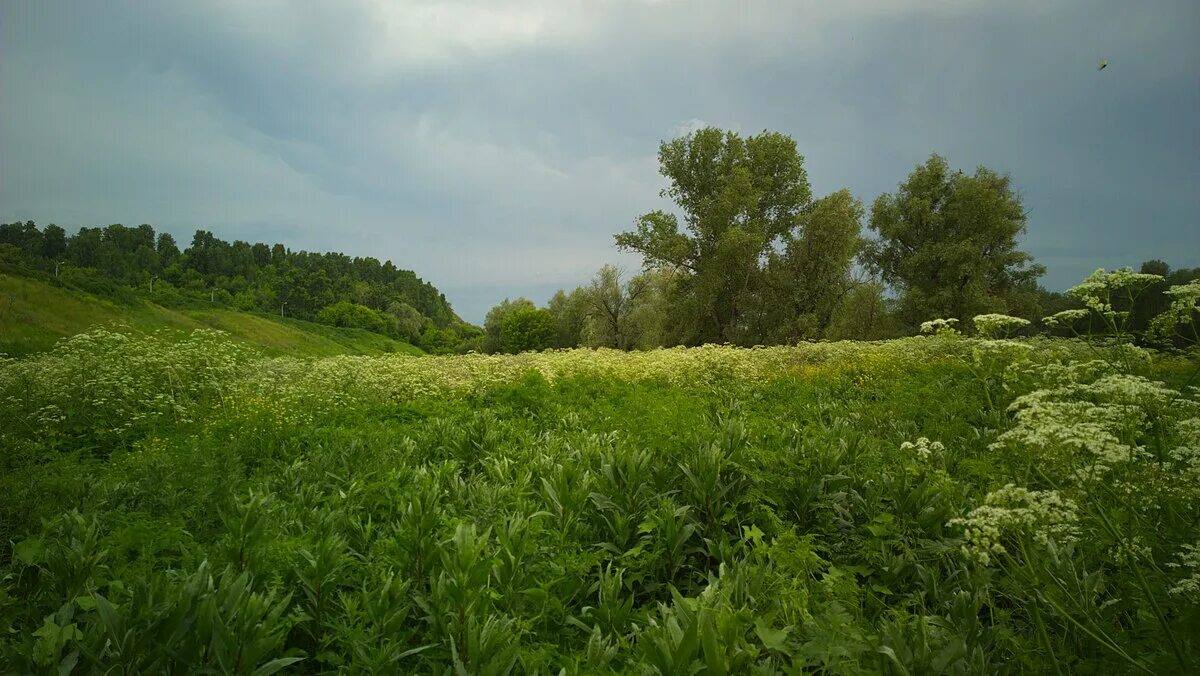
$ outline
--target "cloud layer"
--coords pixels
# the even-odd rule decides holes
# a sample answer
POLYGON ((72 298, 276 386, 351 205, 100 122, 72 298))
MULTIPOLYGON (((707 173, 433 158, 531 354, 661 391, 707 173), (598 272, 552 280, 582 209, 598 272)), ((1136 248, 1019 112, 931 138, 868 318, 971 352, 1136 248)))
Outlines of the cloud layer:
POLYGON ((818 195, 847 186, 865 202, 894 186, 933 150, 965 170, 982 163, 1013 175, 1031 212, 1027 246, 1049 269, 1046 286, 1061 289, 1097 266, 1128 265, 1156 256, 1176 265, 1200 265, 1200 7, 1194 3, 873 1, 860 3, 675 1, 351 2, 228 2, 10 3, 0 12, 0 218, 77 225, 150 222, 186 240, 200 226, 225 236, 392 259, 438 285, 465 318, 480 322, 488 307, 507 296, 527 295, 541 302, 557 287, 584 282, 602 262, 639 263, 612 248, 612 234, 630 226, 637 214, 662 205, 655 157, 658 141, 706 123, 748 131, 781 130, 797 139, 818 195))

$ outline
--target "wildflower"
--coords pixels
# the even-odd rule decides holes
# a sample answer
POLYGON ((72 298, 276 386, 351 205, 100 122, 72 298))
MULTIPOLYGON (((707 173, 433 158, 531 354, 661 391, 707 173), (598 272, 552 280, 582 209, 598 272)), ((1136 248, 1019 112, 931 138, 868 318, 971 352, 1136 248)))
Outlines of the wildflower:
POLYGON ((1200 604, 1200 543, 1196 544, 1184 544, 1177 556, 1177 561, 1167 563, 1166 566, 1173 569, 1182 569, 1187 575, 1178 581, 1168 590, 1169 594, 1183 597, 1200 604))
POLYGON ((991 565, 995 556, 1007 554, 1012 542, 1027 538, 1035 544, 1045 547, 1052 541, 1062 544, 1073 542, 1077 534, 1077 507, 1073 501, 1063 498, 1055 491, 1032 491, 1010 483, 986 496, 983 505, 974 509, 964 517, 951 520, 948 526, 962 526, 967 543, 964 547, 964 554, 984 565, 991 565))
POLYGON ((1200 279, 1190 281, 1186 284, 1173 286, 1164 292, 1172 299, 1169 308, 1151 321, 1151 334, 1164 340, 1173 333, 1178 326, 1191 323, 1196 313, 1200 312, 1200 279))
POLYGON ((945 448, 941 442, 935 441, 931 441, 925 437, 919 437, 915 443, 906 441, 901 444, 900 450, 906 453, 910 453, 916 456, 920 461, 925 462, 935 455, 940 455, 944 452, 945 448))
POLYGON ((986 337, 992 337, 1003 336, 1014 330, 1022 328, 1031 324, 1028 320, 1001 314, 981 314, 974 317, 973 322, 976 329, 979 334, 986 337))
POLYGON ((920 326, 921 333, 932 333, 936 334, 949 333, 956 333, 954 327, 959 321, 953 317, 947 319, 940 318, 924 322, 920 326))
POLYGON ((1068 309, 1043 318, 1042 322, 1049 326, 1060 326, 1058 325, 1072 326, 1077 322, 1087 318, 1090 312, 1086 309, 1068 309))

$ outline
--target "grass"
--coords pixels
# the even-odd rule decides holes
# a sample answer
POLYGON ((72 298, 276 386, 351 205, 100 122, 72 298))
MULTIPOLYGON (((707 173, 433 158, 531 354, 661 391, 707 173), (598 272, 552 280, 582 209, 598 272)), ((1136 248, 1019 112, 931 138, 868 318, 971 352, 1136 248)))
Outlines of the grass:
POLYGON ((419 349, 407 343, 362 330, 331 327, 295 319, 253 314, 223 308, 203 309, 171 309, 143 300, 120 303, 72 289, 61 288, 32 278, 0 273, 0 353, 19 356, 50 350, 62 338, 78 334, 100 325, 121 324, 145 332, 163 329, 187 331, 199 328, 212 328, 228 332, 234 340, 257 347, 269 354, 317 357, 345 354, 358 355, 376 355, 388 353, 421 354, 419 349))
POLYGON ((180 343, 95 331, 30 358, 0 363, 0 548, 0 661, 15 671, 381 673, 1195 673, 1200 666, 1200 400, 1189 389, 1196 359, 1061 340, 979 341, 955 336, 746 350, 718 346, 631 354, 582 350, 511 356, 262 358, 217 335, 199 333, 180 343))

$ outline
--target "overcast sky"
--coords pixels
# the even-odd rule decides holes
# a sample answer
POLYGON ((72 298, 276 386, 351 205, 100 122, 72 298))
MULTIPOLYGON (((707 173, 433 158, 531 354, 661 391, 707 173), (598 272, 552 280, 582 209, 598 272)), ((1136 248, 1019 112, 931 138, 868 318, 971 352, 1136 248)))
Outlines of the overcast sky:
POLYGON ((896 185, 934 150, 967 171, 982 163, 1013 176, 1030 212, 1025 247, 1050 269, 1042 283, 1055 290, 1069 286, 1098 266, 1114 267, 1162 257, 1174 266, 1200 266, 1200 6, 1199 2, 897 0, 752 2, 613 0, 242 2, 73 2, 5 0, 0 7, 0 219, 78 225, 151 223, 187 244, 198 227, 220 236, 389 259, 437 285, 465 319, 479 323, 491 304, 521 294, 543 303, 555 288, 583 283, 605 261, 636 269, 639 259, 615 251, 611 236, 661 204, 655 155, 659 141, 707 123, 752 133, 771 128, 795 137, 818 196, 846 187, 867 203, 896 185))

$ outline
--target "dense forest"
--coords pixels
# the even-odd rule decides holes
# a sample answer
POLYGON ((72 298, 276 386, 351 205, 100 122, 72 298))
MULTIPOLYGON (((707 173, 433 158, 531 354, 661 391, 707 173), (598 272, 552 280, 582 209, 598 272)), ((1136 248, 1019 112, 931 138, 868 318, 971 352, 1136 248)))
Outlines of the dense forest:
POLYGON ((456 316, 443 294, 412 272, 373 258, 352 257, 339 253, 318 253, 288 250, 283 244, 227 242, 202 229, 196 232, 189 247, 181 250, 172 235, 145 224, 134 227, 115 224, 104 227, 84 227, 72 235, 53 223, 40 229, 33 221, 0 224, 0 263, 43 274, 57 283, 116 298, 142 295, 167 306, 203 302, 224 304, 244 311, 273 313, 332 325, 366 329, 410 342, 432 352, 449 352, 479 332, 456 316))

